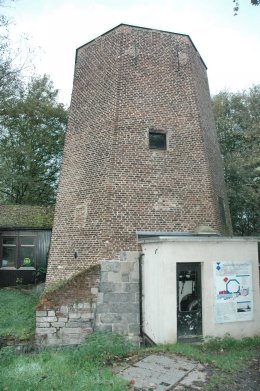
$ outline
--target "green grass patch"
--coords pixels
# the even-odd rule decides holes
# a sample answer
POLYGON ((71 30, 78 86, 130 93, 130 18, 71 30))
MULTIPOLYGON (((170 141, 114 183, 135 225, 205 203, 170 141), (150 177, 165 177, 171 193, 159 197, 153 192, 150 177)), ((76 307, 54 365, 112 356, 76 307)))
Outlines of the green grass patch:
MULTIPOLYGON (((82 390, 99 391, 128 391, 127 383, 120 378, 113 375, 110 369, 113 365, 130 356, 135 359, 141 358, 145 355, 152 353, 173 353, 182 355, 208 365, 213 368, 213 374, 205 389, 209 391, 220 390, 222 384, 226 386, 239 371, 246 367, 248 360, 255 357, 260 347, 260 337, 237 340, 228 336, 224 338, 210 338, 205 342, 199 345, 178 343, 174 344, 160 345, 150 348, 134 349, 122 336, 110 333, 95 332, 86 338, 85 343, 78 347, 43 350, 39 353, 17 356, 11 347, 0 348, 0 390, 9 391, 32 391, 36 389, 40 391, 78 391, 82 390)), ((31 290, 6 288, 0 290, 0 336, 10 336, 21 340, 29 338, 35 334, 35 309, 40 295, 31 290)))
POLYGON ((155 351, 177 353, 191 358, 204 364, 209 364, 225 372, 234 372, 244 367, 245 363, 256 355, 256 350, 260 348, 260 337, 248 338, 244 338, 240 340, 237 340, 227 335, 225 338, 211 338, 205 343, 199 345, 193 344, 185 344, 181 343, 164 345, 158 345, 152 350, 155 351))
POLYGON ((164 345, 158 345, 150 350, 154 352, 166 352, 180 354, 200 362, 200 363, 209 365, 213 368, 214 372, 206 386, 205 390, 209 391, 220 390, 222 385, 225 386, 231 382, 236 373, 246 367, 248 361, 256 356, 257 352, 260 348, 260 337, 248 338, 244 338, 240 340, 235 339, 229 336, 222 338, 209 338, 207 342, 199 345, 193 344, 185 344, 181 343, 164 345))
POLYGON ((87 338, 85 343, 78 347, 61 349, 56 351, 47 349, 37 354, 29 355, 15 356, 9 347, 0 350, 0 389, 8 391, 20 391, 49 390, 78 391, 82 390, 101 391, 125 391, 128 389, 125 381, 118 377, 113 376, 110 370, 106 366, 108 361, 115 361, 131 352, 134 348, 121 336, 109 333, 94 333, 87 338))
POLYGON ((86 338, 85 343, 77 347, 58 349, 47 349, 35 354, 17 356, 10 347, 3 348, 0 352, 0 389, 6 391, 32 391, 36 389, 40 391, 53 391, 57 390, 72 391, 88 390, 93 391, 127 391, 128 387, 125 381, 113 375, 110 367, 130 356, 137 359, 151 353, 173 353, 185 356, 205 364, 209 364, 213 369, 213 374, 205 389, 209 391, 221 390, 221 385, 227 386, 237 371, 245 367, 248 359, 255 357, 260 345, 260 338, 245 338, 241 340, 236 340, 228 336, 222 339, 215 338, 202 345, 178 344, 159 345, 149 348, 136 349, 119 334, 95 332, 86 338))
POLYGON ((5 288, 0 290, 0 337, 9 336, 14 337, 21 340, 27 339, 34 335, 35 331, 35 309, 39 299, 39 294, 31 290, 14 289, 10 288, 5 288))

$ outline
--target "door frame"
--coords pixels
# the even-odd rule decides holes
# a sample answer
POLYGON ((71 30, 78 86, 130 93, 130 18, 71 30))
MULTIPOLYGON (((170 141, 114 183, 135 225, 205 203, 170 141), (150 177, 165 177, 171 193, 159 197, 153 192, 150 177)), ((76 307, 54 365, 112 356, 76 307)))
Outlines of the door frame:
POLYGON ((176 262, 176 305, 177 327, 177 340, 185 342, 194 342, 200 339, 203 334, 202 327, 203 318, 202 315, 202 280, 201 276, 202 262, 176 262), (188 290, 190 293, 183 296, 180 302, 180 276, 183 280, 182 290, 186 282, 189 282, 188 290), (183 310, 180 309, 182 303, 183 310), (184 271, 188 273, 180 273, 184 271))

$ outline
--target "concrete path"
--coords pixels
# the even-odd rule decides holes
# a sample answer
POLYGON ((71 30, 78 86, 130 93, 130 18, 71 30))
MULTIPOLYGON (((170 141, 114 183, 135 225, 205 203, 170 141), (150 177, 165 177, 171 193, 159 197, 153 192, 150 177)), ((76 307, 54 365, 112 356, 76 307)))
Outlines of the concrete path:
POLYGON ((204 367, 200 364, 182 357, 176 356, 154 354, 146 357, 134 364, 120 371, 118 375, 122 377, 130 383, 134 391, 142 390, 143 391, 165 391, 174 390, 178 391, 190 389, 195 390, 203 390, 203 385, 206 381, 207 372, 204 367))

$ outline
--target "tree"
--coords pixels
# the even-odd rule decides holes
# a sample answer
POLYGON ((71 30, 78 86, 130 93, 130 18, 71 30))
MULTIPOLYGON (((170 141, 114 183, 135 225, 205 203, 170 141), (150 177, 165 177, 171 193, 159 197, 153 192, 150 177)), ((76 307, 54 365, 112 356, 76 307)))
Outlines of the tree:
MULTIPOLYGON (((8 36, 8 20, 4 15, 0 14, 0 99, 2 99, 6 98, 7 89, 8 90, 10 90, 11 72, 11 65, 10 50, 8 36)), ((0 6, 3 6, 3 1, 0 1, 0 6)))
MULTIPOLYGON (((239 0, 233 0, 234 5, 233 9, 235 17, 238 13, 240 4, 239 6, 239 0)), ((260 0, 250 0, 251 4, 251 5, 256 6, 260 5, 260 0)))
POLYGON ((225 176, 234 231, 236 234, 245 235, 250 235, 259 233, 260 213, 259 209, 260 201, 259 189, 260 179, 260 162, 259 149, 260 127, 260 85, 255 85, 247 91, 235 93, 224 91, 213 97, 213 108, 221 149, 224 161, 225 176))
MULTIPOLYGON (((25 71, 32 73, 33 68, 32 61, 32 53, 34 52, 31 48, 27 46, 28 39, 23 35, 21 36, 20 43, 20 48, 16 49, 12 48, 9 36, 9 29, 11 22, 7 17, 0 12, 0 102, 10 99, 10 97, 18 92, 21 87, 22 81, 24 78, 25 71)), ((0 10, 12 3, 15 0, 0 0, 0 10)))
POLYGON ((8 100, 0 105, 0 203, 42 205, 54 203, 60 166, 67 116, 67 112, 63 104, 57 102, 57 91, 48 77, 45 75, 41 77, 33 77, 28 84, 20 83, 19 87, 15 94, 11 94, 8 100))

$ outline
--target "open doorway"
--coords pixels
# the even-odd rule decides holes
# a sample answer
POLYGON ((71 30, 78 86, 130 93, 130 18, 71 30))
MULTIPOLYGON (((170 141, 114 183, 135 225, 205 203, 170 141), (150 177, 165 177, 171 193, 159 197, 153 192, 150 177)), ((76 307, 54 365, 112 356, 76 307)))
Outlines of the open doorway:
POLYGON ((202 335, 202 308, 201 285, 201 263, 177 263, 177 332, 178 340, 190 342, 195 341, 202 335))

